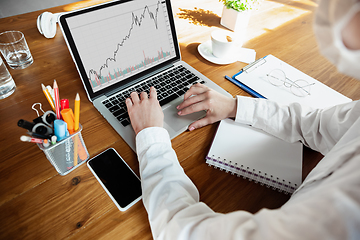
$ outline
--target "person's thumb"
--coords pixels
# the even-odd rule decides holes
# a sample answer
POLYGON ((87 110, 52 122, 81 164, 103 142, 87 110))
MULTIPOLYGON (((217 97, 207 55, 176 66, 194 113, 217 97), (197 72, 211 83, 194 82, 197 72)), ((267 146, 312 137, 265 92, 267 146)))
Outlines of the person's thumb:
POLYGON ((196 121, 189 125, 188 129, 190 130, 188 131, 192 131, 196 129, 200 128, 209 124, 212 123, 209 118, 210 117, 205 117, 201 119, 196 121))

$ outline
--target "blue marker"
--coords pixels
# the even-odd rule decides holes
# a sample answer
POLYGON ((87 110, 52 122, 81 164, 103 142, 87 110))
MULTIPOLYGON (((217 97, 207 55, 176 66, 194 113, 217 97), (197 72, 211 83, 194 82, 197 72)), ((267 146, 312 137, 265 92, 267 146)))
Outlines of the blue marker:
POLYGON ((57 120, 54 121, 54 128, 55 136, 57 137, 57 141, 60 141, 67 137, 67 126, 66 122, 57 119, 57 120))

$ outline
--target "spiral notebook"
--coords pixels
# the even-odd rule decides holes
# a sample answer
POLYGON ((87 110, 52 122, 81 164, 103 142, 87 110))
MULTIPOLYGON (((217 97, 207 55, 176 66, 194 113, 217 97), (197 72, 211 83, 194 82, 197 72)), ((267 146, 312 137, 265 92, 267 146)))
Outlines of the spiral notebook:
POLYGON ((230 119, 225 119, 220 122, 218 129, 214 138, 210 149, 206 158, 206 163, 214 167, 251 180, 285 193, 293 193, 300 185, 302 181, 302 154, 303 146, 301 142, 289 143, 273 136, 263 131, 244 124, 237 123, 230 119))

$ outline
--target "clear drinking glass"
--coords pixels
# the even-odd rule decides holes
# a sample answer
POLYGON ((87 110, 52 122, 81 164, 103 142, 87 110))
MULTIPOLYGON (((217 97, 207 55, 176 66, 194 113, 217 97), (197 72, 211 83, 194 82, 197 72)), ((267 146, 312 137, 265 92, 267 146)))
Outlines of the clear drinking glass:
POLYGON ((16 86, 14 81, 7 68, 6 67, 4 61, 3 63, 1 56, 0 58, 0 99, 3 99, 11 95, 15 90, 16 86))
POLYGON ((0 34, 0 50, 2 54, 9 66, 13 69, 23 69, 29 66, 33 63, 33 58, 31 54, 26 41, 23 33, 18 31, 7 31, 0 34))

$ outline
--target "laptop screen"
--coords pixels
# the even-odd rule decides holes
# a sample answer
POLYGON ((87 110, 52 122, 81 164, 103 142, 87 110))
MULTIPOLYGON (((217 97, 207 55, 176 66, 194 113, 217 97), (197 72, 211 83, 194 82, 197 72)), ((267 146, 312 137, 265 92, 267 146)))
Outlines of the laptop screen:
POLYGON ((169 0, 120 0, 90 7, 61 15, 60 20, 61 28, 84 85, 91 99, 122 86, 126 86, 142 77, 146 76, 180 58, 174 23, 169 0))

